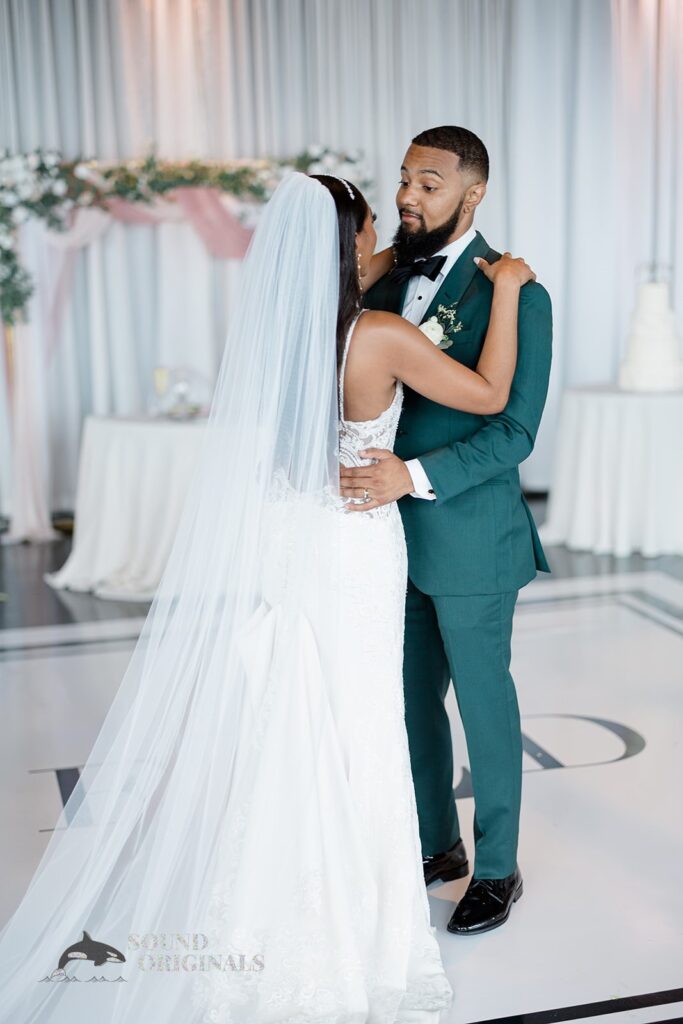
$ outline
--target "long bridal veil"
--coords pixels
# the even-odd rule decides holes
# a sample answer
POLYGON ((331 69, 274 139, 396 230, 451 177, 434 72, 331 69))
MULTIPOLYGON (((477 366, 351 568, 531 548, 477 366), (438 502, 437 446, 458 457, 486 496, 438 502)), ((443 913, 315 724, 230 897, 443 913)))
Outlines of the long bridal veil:
POLYGON ((355 889, 363 899, 363 864, 353 858, 352 837, 328 837, 315 828, 321 802, 335 798, 334 778, 309 770, 333 736, 329 731, 324 681, 338 654, 334 597, 338 560, 334 534, 344 516, 339 514, 337 455, 336 324, 338 300, 338 231, 334 201, 322 184, 296 173, 281 183, 265 211, 245 261, 240 304, 233 317, 201 453, 168 564, 115 699, 23 899, 0 935, 0 1022, 87 1024, 248 1020, 256 987, 268 984, 270 1003, 262 1019, 278 1019, 301 963, 315 960, 312 933, 305 933, 300 962, 269 963, 269 935, 279 927, 281 948, 298 949, 292 906, 313 906, 320 871, 356 871, 355 889), (312 614, 325 603, 325 614, 312 629, 312 614), (333 850, 344 847, 345 863, 335 863, 333 850), (281 938, 289 925, 293 933, 287 945, 281 938))

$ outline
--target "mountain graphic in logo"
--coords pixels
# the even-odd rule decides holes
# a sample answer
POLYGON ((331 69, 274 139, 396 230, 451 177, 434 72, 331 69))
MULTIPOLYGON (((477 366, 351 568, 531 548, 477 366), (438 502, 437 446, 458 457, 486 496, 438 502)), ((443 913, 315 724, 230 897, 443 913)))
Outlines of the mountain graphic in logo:
POLYGON ((50 975, 40 980, 43 981, 118 981, 126 981, 122 976, 112 980, 103 976, 84 979, 68 975, 66 969, 70 962, 92 962, 95 967, 99 967, 107 963, 126 963, 126 958, 122 953, 111 945, 93 940, 88 932, 84 930, 82 939, 68 947, 61 955, 57 966, 50 975))

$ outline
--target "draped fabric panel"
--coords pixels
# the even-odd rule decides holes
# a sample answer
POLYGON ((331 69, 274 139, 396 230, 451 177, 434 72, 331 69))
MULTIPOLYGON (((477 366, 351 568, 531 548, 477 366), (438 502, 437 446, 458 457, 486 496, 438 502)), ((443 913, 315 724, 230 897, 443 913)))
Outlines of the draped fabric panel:
MULTIPOLYGON (((153 145, 161 158, 291 156, 313 142, 364 150, 375 179, 380 239, 388 241, 396 224, 394 197, 402 155, 415 132, 441 122, 467 125, 484 139, 490 151, 492 172, 488 193, 476 223, 492 246, 525 255, 552 294, 555 320, 555 360, 547 410, 535 452, 523 468, 526 487, 543 490, 550 481, 559 397, 565 386, 615 380, 641 263, 671 263, 679 320, 683 319, 681 164, 682 79, 683 11, 676 0, 294 0, 0 0, 0 146, 19 152, 39 145, 105 161, 139 157, 153 145)), ((218 364, 240 273, 237 261, 212 262, 187 224, 166 224, 153 228, 116 226, 77 258, 72 297, 45 381, 50 441, 47 462, 52 507, 72 507, 79 437, 84 414, 139 411, 155 364, 176 362, 212 375, 218 364)), ((12 512, 11 462, 5 432, 0 443, 0 510, 12 512)), ((7 422, 7 389, 0 394, 0 427, 7 422)))

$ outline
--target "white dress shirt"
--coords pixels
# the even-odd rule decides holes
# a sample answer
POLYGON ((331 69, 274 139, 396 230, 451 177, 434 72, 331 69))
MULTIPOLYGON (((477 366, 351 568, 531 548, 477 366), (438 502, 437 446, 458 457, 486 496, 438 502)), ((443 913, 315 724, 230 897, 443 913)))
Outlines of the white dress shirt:
MULTIPOLYGON (((432 301, 456 261, 477 235, 473 225, 466 233, 433 255, 446 255, 446 261, 435 281, 423 276, 414 276, 409 280, 402 310, 402 316, 419 327, 432 301)), ((427 475, 419 459, 413 459, 406 462, 414 487, 411 496, 428 500, 435 500, 435 495, 427 475)))

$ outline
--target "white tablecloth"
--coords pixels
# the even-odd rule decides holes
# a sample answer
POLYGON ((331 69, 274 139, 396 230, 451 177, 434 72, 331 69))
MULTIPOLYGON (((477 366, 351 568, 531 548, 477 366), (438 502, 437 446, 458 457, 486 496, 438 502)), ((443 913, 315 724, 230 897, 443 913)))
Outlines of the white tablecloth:
POLYGON ((567 391, 563 399, 547 521, 540 533, 546 544, 565 544, 572 549, 626 556, 637 551, 650 557, 668 553, 683 554, 683 392, 657 393, 622 392, 615 388, 595 387, 567 391))
POLYGON ((160 580, 176 530, 190 478, 194 469, 206 421, 202 419, 181 422, 169 420, 88 417, 85 423, 80 455, 72 553, 58 572, 44 576, 48 583, 55 588, 94 592, 101 597, 135 600, 150 600, 160 580))

